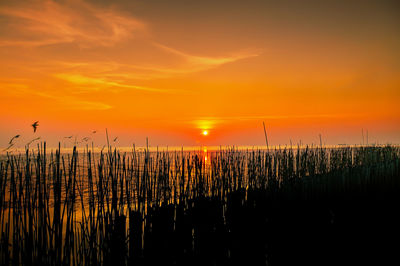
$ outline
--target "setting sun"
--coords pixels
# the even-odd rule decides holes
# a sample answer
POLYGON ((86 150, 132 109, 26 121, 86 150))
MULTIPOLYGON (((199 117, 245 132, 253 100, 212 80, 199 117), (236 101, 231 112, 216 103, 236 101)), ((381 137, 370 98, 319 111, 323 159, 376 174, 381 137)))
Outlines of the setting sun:
POLYGON ((201 133, 205 136, 207 136, 208 135, 208 131, 206 130, 205 130, 201 133))

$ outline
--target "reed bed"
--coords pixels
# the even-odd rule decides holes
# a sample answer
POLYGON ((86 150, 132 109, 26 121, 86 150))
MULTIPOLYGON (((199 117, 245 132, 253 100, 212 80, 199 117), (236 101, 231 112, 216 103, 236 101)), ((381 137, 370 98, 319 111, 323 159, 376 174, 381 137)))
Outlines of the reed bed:
MULTIPOLYGON (((0 265, 63 265, 134 264, 143 265, 151 262, 168 264, 189 263, 191 258, 208 255, 218 264, 226 264, 235 249, 227 243, 231 229, 235 229, 235 210, 258 204, 265 210, 273 202, 286 202, 292 200, 317 200, 321 198, 332 198, 338 195, 368 195, 377 190, 390 188, 397 192, 400 184, 400 148, 395 146, 342 147, 336 148, 312 147, 298 148, 240 150, 234 147, 209 152, 165 151, 151 152, 147 149, 138 151, 133 147, 131 152, 121 152, 109 146, 107 151, 96 152, 88 147, 80 153, 75 147, 71 153, 63 153, 61 147, 48 153, 45 142, 33 149, 26 149, 25 153, 16 155, 8 154, 0 161, 0 265), (213 244, 206 236, 212 234, 213 244), (214 251, 210 251, 207 245, 212 246, 214 251)), ((252 213, 246 213, 247 217, 257 220, 252 213)))

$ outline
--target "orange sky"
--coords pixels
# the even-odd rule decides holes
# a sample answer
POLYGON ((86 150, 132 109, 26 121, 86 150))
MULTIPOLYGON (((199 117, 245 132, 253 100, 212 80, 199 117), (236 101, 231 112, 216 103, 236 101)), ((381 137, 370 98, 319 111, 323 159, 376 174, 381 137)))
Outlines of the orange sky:
POLYGON ((39 136, 53 146, 65 136, 75 135, 78 140, 97 130, 93 138, 95 145, 104 145, 106 127, 112 137, 119 136, 117 146, 143 145, 147 135, 152 146, 207 145, 262 145, 264 141, 262 121, 266 122, 271 144, 302 143, 319 143, 319 133, 327 144, 362 143, 362 129, 369 132, 369 142, 400 143, 400 22, 398 1, 161 1, 96 1, 67 0, 63 1, 0 1, 0 61, 0 147, 6 147, 10 138, 17 134, 22 134, 15 145, 21 147, 31 139, 39 136), (33 134, 30 124, 39 119, 38 133, 33 134), (206 137, 200 133, 204 130, 210 131, 206 137))

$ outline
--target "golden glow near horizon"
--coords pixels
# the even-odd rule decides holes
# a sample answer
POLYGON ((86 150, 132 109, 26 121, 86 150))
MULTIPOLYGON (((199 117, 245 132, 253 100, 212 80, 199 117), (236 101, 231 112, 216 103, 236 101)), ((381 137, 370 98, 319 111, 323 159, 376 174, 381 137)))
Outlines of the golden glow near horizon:
POLYGON ((206 130, 205 130, 201 133, 205 136, 207 136, 208 135, 208 131, 206 130))
POLYGON ((262 122, 266 123, 270 145, 290 143, 319 143, 319 133, 329 144, 346 143, 361 143, 361 130, 368 130, 370 142, 400 142, 400 51, 398 7, 393 1, 368 1, 361 4, 357 1, 295 1, 274 2, 253 0, 245 1, 192 1, 190 5, 183 5, 181 1, 138 1, 116 0, 109 4, 105 1, 65 0, 31 0, 27 1, 1 1, 0 68, 0 147, 5 147, 13 135, 21 134, 14 146, 21 147, 37 135, 54 146, 66 136, 74 135, 81 139, 89 135, 93 128, 100 129, 92 138, 96 145, 104 146, 106 128, 119 140, 118 145, 131 146, 133 142, 144 145, 147 136, 151 145, 263 145, 265 141, 262 122), (38 120, 40 124, 37 133, 33 134, 29 125, 38 120))

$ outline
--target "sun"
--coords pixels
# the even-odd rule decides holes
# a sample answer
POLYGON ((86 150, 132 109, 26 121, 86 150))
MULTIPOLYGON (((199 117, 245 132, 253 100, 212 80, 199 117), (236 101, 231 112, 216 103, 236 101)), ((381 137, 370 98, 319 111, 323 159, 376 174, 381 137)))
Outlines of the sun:
POLYGON ((202 134, 205 136, 209 135, 208 134, 208 131, 207 130, 203 130, 202 134))

